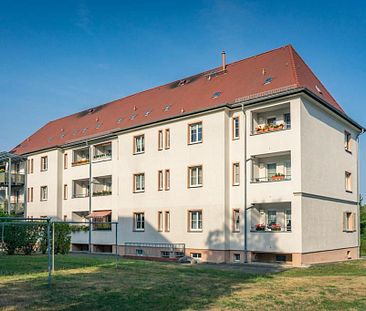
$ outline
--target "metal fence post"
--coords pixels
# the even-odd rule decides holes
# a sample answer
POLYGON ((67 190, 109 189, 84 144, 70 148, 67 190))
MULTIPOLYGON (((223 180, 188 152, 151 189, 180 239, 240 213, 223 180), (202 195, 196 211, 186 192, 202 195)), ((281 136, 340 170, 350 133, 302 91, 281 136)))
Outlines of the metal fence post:
POLYGON ((51 252, 50 235, 50 219, 47 219, 47 239, 48 261, 48 286, 51 287, 52 270, 51 269, 51 252))
POLYGON ((54 264, 55 248, 55 224, 56 223, 52 222, 52 272, 54 272, 55 265, 54 264))

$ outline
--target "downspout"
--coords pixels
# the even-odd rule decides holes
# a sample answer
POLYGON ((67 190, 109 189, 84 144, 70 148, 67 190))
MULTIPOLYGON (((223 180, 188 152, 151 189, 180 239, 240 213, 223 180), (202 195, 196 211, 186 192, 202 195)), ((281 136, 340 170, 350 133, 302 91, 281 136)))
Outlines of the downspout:
POLYGON ((359 136, 362 135, 365 131, 365 129, 361 129, 363 130, 356 136, 357 144, 357 190, 358 212, 358 238, 358 256, 360 259, 361 255, 361 225, 359 220, 360 220, 361 205, 360 196, 360 155, 359 140, 359 136))
POLYGON ((246 112, 244 108, 244 104, 242 104, 243 119, 244 135, 243 134, 244 140, 244 263, 248 263, 248 253, 247 232, 247 127, 246 112))
MULTIPOLYGON (((89 214, 91 213, 92 209, 92 160, 91 147, 88 142, 87 140, 86 143, 87 148, 88 146, 89 158, 89 214)), ((90 217, 89 220, 89 242, 89 253, 91 253, 91 226, 92 222, 90 217)))

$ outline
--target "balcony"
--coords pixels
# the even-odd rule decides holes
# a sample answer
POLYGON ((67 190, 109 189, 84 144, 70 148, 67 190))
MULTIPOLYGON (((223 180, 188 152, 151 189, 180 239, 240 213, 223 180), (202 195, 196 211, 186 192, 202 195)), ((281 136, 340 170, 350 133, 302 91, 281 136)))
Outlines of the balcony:
POLYGON ((73 198, 84 198, 89 196, 89 179, 83 179, 79 180, 73 180, 73 198))
POLYGON ((99 177, 94 178, 93 183, 93 196, 104 196, 111 195, 112 193, 112 177, 110 174, 109 176, 105 176, 99 177))
MULTIPOLYGON (((23 185, 25 182, 25 174, 13 173, 11 175, 11 184, 14 185, 23 185)), ((9 183, 9 173, 2 171, 4 172, 0 172, 0 184, 3 185, 8 185, 9 183)))
POLYGON ((291 180, 291 156, 290 152, 284 152, 280 153, 276 153, 261 155, 256 156, 252 157, 252 183, 271 182, 275 182, 286 181, 291 180))
POLYGON ((108 160, 112 159, 112 145, 110 141, 109 143, 107 143, 96 145, 94 146, 94 150, 93 155, 94 153, 93 160, 95 161, 99 161, 108 160))
POLYGON ((269 232, 277 233, 278 232, 292 232, 291 217, 291 202, 284 202, 282 203, 268 203, 254 204, 254 206, 251 210, 251 231, 260 233, 269 232))
POLYGON ((262 134, 271 132, 275 132, 289 129, 291 128, 291 124, 290 103, 281 105, 257 110, 252 113, 252 135, 262 134))
POLYGON ((89 149, 89 147, 85 147, 85 148, 78 149, 73 151, 73 159, 72 166, 76 166, 81 165, 88 164, 90 160, 89 149))

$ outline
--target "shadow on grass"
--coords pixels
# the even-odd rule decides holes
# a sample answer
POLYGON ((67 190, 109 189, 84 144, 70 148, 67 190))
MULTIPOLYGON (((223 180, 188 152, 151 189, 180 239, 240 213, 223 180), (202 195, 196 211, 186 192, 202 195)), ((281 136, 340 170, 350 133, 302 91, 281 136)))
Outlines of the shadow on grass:
POLYGON ((35 278, 9 281, 0 282, 0 305, 5 308, 16 309, 88 310, 169 310, 206 309, 222 297, 231 295, 236 287, 255 282, 259 279, 270 278, 272 276, 259 276, 238 271, 225 271, 210 269, 195 269, 189 266, 182 266, 177 264, 127 260, 120 260, 117 268, 112 260, 97 260, 97 264, 81 267, 71 267, 77 263, 64 259, 62 265, 64 270, 57 271, 54 276, 52 288, 48 290, 45 277, 41 274, 35 278))

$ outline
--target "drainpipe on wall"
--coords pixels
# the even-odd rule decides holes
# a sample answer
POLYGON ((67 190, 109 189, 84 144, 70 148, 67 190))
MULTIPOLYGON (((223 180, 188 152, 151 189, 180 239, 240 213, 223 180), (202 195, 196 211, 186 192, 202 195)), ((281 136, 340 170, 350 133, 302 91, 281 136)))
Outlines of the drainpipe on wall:
POLYGON ((247 235, 247 127, 246 112, 244 108, 244 104, 242 104, 242 109, 244 117, 243 116, 243 120, 244 136, 243 134, 244 140, 244 263, 248 263, 248 256, 247 235))
MULTIPOLYGON (((86 141, 86 144, 88 148, 89 154, 89 214, 91 213, 92 209, 92 161, 91 146, 90 146, 88 141, 86 141)), ((89 220, 89 242, 89 253, 91 253, 91 226, 92 222, 90 217, 89 220)))
MULTIPOLYGON (((357 144, 357 149, 358 147, 357 154, 357 188, 358 214, 358 219, 360 219, 361 202, 360 201, 360 159, 359 161, 360 155, 359 140, 359 136, 362 135, 365 131, 365 129, 362 129, 361 133, 360 133, 356 136, 357 144)), ((358 256, 360 259, 361 255, 361 225, 359 220, 358 222, 358 256)))

